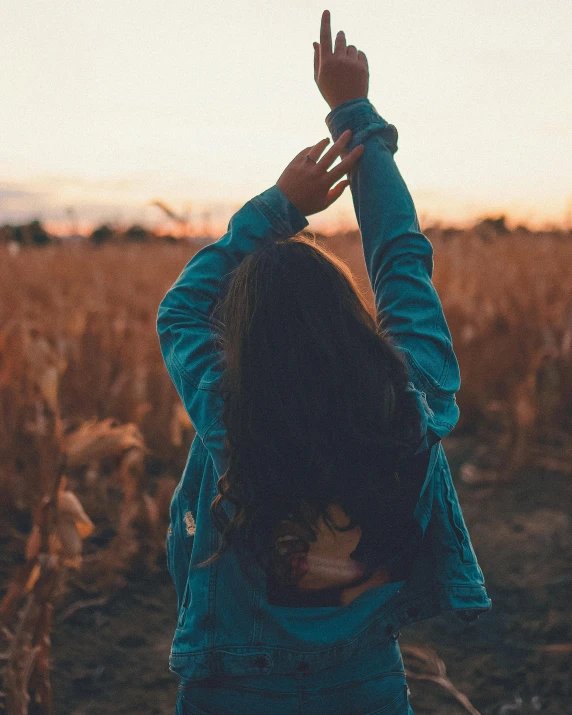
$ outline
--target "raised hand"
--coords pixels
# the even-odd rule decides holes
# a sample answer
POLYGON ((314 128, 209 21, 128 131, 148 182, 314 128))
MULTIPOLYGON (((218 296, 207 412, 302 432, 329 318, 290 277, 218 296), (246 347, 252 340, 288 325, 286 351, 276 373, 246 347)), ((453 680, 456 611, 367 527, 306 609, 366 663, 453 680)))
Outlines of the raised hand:
POLYGON ((358 51, 354 45, 346 46, 346 40, 344 31, 338 32, 333 51, 331 37, 330 14, 326 9, 322 14, 320 33, 320 43, 314 43, 314 78, 322 95, 332 110, 340 104, 353 99, 366 98, 368 94, 369 82, 369 70, 366 56, 362 51, 358 51))
POLYGON ((331 188, 333 184, 348 172, 359 159, 364 149, 364 144, 357 145, 350 153, 345 154, 345 147, 352 135, 351 130, 346 130, 330 148, 326 154, 318 161, 320 156, 330 140, 325 138, 312 147, 308 147, 300 152, 284 171, 275 184, 305 217, 324 210, 340 197, 343 191, 350 182, 347 180, 341 181, 331 188), (330 171, 327 170, 340 155, 345 158, 330 171))

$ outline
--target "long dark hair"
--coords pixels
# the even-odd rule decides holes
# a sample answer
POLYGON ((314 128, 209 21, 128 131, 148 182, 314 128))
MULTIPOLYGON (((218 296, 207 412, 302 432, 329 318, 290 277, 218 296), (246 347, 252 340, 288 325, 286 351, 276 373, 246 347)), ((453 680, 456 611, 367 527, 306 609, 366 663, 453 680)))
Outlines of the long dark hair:
POLYGON ((406 364, 385 333, 381 317, 367 305, 347 264, 315 242, 313 235, 304 232, 288 239, 273 241, 248 255, 230 275, 228 286, 213 315, 225 365, 221 385, 224 396, 223 421, 226 429, 225 446, 228 468, 217 484, 219 493, 211 504, 210 515, 223 540, 217 552, 198 566, 205 566, 218 558, 234 543, 240 543, 266 570, 273 531, 281 519, 292 518, 308 530, 310 540, 316 539, 313 527, 320 514, 330 530, 346 531, 367 522, 385 524, 379 513, 389 512, 400 496, 399 466, 417 448, 420 416, 406 392, 408 377, 406 364), (334 525, 326 506, 338 503, 351 520, 346 527, 334 525), (223 498, 237 507, 234 517, 229 520, 222 507, 223 498))

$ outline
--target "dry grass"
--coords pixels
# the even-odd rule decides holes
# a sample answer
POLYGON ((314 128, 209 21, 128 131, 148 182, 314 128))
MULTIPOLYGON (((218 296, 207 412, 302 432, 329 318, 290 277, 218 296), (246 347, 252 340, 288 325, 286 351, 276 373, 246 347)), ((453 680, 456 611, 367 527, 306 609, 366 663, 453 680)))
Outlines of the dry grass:
MULTIPOLYGON (((19 562, 0 604, 5 648, 7 705, 11 712, 26 712, 29 690, 46 713, 51 709, 48 659, 53 607, 60 604, 70 578, 81 578, 83 591, 99 596, 121 586, 131 567, 154 569, 163 550, 170 497, 183 468, 194 431, 164 368, 155 331, 157 305, 195 250, 187 245, 104 245, 98 248, 86 244, 26 249, 15 254, 0 244, 0 535, 10 557, 19 562), (83 542, 88 536, 88 555, 82 559, 83 542)), ((572 240, 551 235, 516 233, 484 239, 474 233, 427 232, 435 248, 435 283, 442 300, 462 372, 462 388, 458 398, 462 416, 458 429, 496 430, 497 442, 483 457, 483 465, 466 465, 462 475, 468 482, 515 478, 521 465, 534 461, 570 470, 550 450, 562 456, 572 435, 572 285, 568 276, 572 258, 572 240)), ((372 301, 358 233, 318 238, 347 261, 372 301)))

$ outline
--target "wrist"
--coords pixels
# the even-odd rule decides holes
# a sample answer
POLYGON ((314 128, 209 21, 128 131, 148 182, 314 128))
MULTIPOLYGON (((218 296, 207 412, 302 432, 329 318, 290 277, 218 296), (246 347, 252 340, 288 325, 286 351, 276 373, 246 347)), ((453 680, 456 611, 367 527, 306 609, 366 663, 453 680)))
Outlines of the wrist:
POLYGON ((349 100, 338 105, 326 116, 325 121, 334 141, 338 139, 344 131, 350 129, 353 135, 346 148, 350 150, 367 139, 372 134, 380 134, 384 142, 393 154, 397 151, 397 144, 398 134, 395 126, 390 124, 380 115, 367 97, 363 97, 349 100))
POLYGON ((333 111, 343 104, 357 100, 362 99, 367 99, 367 96, 359 96, 355 97, 349 97, 333 102, 332 104, 328 103, 331 111, 333 111))
POLYGON ((289 198, 280 187, 275 184, 251 200, 255 207, 265 214, 279 232, 285 235, 294 235, 308 226, 308 222, 305 216, 289 198))
POLYGON ((295 201, 295 197, 289 190, 286 186, 279 181, 275 185, 284 196, 287 200, 290 205, 295 207, 300 213, 300 214, 305 215, 299 206, 295 201))

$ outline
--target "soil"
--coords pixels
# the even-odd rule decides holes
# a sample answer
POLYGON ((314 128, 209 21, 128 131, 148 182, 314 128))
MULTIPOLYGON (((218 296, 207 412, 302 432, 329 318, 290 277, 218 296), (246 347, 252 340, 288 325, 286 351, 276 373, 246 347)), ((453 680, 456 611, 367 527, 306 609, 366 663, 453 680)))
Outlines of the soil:
MULTIPOLYGON (((512 483, 469 485, 459 480, 459 468, 475 454, 475 440, 455 437, 444 441, 465 517, 494 608, 469 625, 454 616, 445 616, 405 628, 399 642, 432 647, 446 665, 448 677, 482 715, 533 714, 565 715, 572 712, 572 480, 569 474, 537 468, 523 468, 512 483)), ((126 714, 173 715, 177 693, 177 677, 168 671, 168 656, 176 619, 176 601, 174 589, 166 568, 155 575, 132 581, 109 603, 78 611, 53 629, 53 683, 56 714, 93 715, 126 714)), ((461 715, 467 712, 442 686, 427 680, 410 679, 411 702, 416 715, 461 715)))

